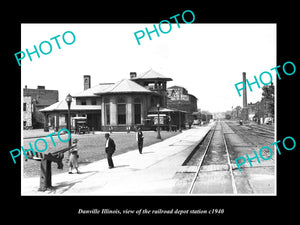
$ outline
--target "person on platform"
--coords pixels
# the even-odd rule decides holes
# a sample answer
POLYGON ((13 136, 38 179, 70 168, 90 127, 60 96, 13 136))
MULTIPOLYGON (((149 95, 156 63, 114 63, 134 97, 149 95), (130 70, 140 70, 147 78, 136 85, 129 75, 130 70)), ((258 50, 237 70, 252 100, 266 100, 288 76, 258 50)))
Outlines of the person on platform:
POLYGON ((78 144, 78 139, 75 139, 74 138, 73 143, 75 146, 70 150, 69 161, 69 172, 67 173, 72 174, 73 166, 76 170, 77 174, 79 174, 80 173, 78 169, 78 157, 79 159, 78 151, 77 142, 78 144))
POLYGON ((139 127, 136 134, 136 139, 138 146, 139 153, 142 154, 143 144, 143 140, 144 138, 141 128, 139 127))
POLYGON ((105 143, 105 151, 107 155, 107 157, 109 168, 110 169, 114 168, 113 159, 112 161, 112 156, 115 151, 116 147, 114 140, 111 138, 110 137, 109 133, 105 133, 106 142, 105 143))

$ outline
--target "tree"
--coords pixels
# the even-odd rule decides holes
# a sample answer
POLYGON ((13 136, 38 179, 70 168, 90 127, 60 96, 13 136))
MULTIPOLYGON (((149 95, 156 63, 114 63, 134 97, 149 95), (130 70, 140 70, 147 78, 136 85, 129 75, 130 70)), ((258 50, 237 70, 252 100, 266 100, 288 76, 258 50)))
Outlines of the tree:
POLYGON ((241 114, 240 111, 241 113, 242 107, 240 106, 236 106, 235 108, 236 114, 236 118, 240 118, 241 114))
POLYGON ((265 114, 268 114, 268 116, 274 117, 274 86, 272 81, 271 85, 266 86, 266 85, 262 87, 263 92, 262 93, 262 98, 261 102, 263 102, 265 107, 264 106, 264 110, 265 114))

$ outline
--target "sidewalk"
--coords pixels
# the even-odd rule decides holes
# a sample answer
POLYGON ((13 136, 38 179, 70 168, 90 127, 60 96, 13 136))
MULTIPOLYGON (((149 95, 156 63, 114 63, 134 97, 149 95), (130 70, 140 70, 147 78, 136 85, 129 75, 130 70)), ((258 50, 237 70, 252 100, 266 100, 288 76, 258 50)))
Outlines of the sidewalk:
POLYGON ((159 195, 172 194, 172 190, 177 180, 173 178, 175 174, 181 167, 184 161, 212 127, 213 123, 207 126, 195 128, 183 131, 182 133, 147 147, 143 148, 143 154, 139 154, 138 151, 132 151, 113 157, 115 169, 108 169, 107 160, 105 159, 80 167, 80 174, 69 174, 65 173, 52 176, 52 183, 53 189, 42 192, 38 192, 39 182, 39 177, 29 178, 23 178, 21 182, 21 195, 142 195, 147 194, 159 195))

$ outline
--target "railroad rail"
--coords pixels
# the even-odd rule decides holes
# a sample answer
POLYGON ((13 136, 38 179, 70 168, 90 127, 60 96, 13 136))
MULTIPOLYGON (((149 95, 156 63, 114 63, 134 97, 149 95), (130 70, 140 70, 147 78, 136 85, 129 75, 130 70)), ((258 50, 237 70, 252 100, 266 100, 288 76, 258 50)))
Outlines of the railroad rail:
POLYGON ((266 128, 256 125, 250 124, 252 125, 245 125, 249 128, 249 132, 251 132, 255 134, 257 134, 264 137, 270 138, 274 137, 274 132, 275 134, 274 130, 270 129, 271 128, 266 128))
POLYGON ((209 140, 205 149, 204 153, 200 159, 199 162, 196 172, 192 181, 188 189, 188 194, 192 194, 194 191, 195 185, 197 180, 199 180, 199 175, 204 162, 209 151, 213 150, 211 149, 213 148, 211 144, 216 130, 217 125, 220 123, 221 128, 222 138, 225 148, 226 156, 228 167, 229 168, 228 171, 230 174, 231 183, 233 194, 237 194, 237 189, 233 173, 233 169, 230 161, 230 157, 228 149, 228 145, 224 135, 223 126, 221 121, 217 121, 215 125, 212 130, 212 134, 210 135, 209 140))
POLYGON ((243 125, 243 129, 238 126, 233 126, 232 124, 228 123, 228 126, 236 133, 245 141, 254 145, 255 146, 257 146, 257 143, 264 145, 267 143, 269 143, 269 144, 275 141, 275 135, 273 130, 273 132, 266 129, 261 128, 256 126, 257 125, 243 125))

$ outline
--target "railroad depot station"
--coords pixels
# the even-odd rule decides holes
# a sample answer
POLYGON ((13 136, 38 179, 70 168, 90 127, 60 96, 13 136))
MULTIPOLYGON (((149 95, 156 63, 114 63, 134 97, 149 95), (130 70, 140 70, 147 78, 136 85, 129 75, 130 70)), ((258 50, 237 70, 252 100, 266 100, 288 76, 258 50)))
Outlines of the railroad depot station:
MULTIPOLYGON (((91 75, 83 75, 83 84, 84 90, 73 95, 70 107, 71 117, 71 129, 75 129, 76 125, 76 121, 83 120, 91 130, 100 131, 123 131, 134 130, 138 126, 145 130, 157 129, 158 123, 162 129, 171 130, 181 129, 192 123, 197 113, 197 98, 193 95, 188 93, 186 89, 180 86, 174 86, 167 88, 167 82, 173 79, 166 77, 151 69, 139 75, 134 72, 130 72, 129 79, 123 79, 115 83, 101 83, 91 87, 91 75), (159 123, 158 122, 158 111, 159 113, 159 123)), ((58 130, 63 127, 66 127, 68 115, 68 105, 66 100, 62 100, 38 111, 44 115, 44 130, 51 128, 58 130)))

